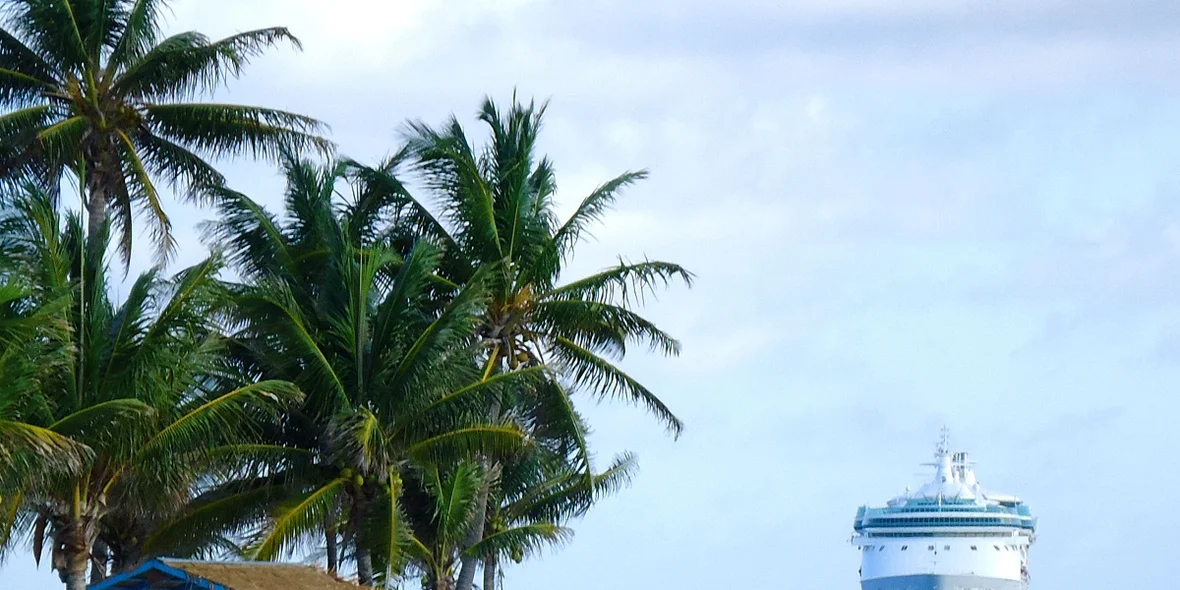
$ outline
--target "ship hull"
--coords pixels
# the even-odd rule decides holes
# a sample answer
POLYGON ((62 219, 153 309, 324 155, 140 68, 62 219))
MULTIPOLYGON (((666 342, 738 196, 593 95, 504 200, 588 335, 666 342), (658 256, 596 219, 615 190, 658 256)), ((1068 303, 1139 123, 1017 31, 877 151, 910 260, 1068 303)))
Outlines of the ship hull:
POLYGON ((1029 586, 1025 582, 1000 578, 929 574, 916 575, 894 576, 863 580, 861 586, 863 590, 1027 590, 1029 586))

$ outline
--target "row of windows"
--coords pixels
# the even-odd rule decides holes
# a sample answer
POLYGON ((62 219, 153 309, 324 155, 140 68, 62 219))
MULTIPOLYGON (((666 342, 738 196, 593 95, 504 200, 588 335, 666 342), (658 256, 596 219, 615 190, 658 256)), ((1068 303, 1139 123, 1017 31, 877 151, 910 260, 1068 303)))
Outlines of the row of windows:
POLYGON ((1011 537, 1011 533, 1007 532, 976 531, 964 532, 958 532, 953 531, 931 531, 909 532, 873 532, 870 537, 877 538, 886 538, 933 537, 945 538, 948 537, 970 537, 974 538, 983 537, 998 537, 1007 538, 1011 537))
POLYGON ((867 519, 862 526, 887 527, 908 526, 930 524, 990 525, 1002 525, 1017 526, 1021 525, 1021 519, 1012 517, 922 517, 918 518, 901 518, 895 519, 881 518, 867 519))
MULTIPOLYGON (((1012 545, 992 545, 996 551, 1018 551, 1018 546, 1012 545)), ((879 551, 883 551, 888 547, 885 545, 876 546, 874 545, 863 545, 863 551, 867 552, 872 550, 875 548, 879 551)), ((951 545, 944 545, 942 550, 947 551, 951 550, 951 545)), ((975 551, 979 550, 977 545, 970 545, 970 550, 975 551)), ((908 545, 902 545, 900 548, 901 551, 908 551, 908 545)), ((928 551, 935 551, 935 545, 928 545, 928 551)))

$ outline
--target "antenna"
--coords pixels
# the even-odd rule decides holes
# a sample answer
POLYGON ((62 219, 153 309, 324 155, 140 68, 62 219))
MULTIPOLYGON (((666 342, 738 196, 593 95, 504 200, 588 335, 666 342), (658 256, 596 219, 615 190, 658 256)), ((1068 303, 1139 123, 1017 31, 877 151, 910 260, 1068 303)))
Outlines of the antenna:
POLYGON ((950 453, 950 444, 949 429, 944 425, 941 430, 941 436, 936 451, 935 457, 939 458, 950 453))

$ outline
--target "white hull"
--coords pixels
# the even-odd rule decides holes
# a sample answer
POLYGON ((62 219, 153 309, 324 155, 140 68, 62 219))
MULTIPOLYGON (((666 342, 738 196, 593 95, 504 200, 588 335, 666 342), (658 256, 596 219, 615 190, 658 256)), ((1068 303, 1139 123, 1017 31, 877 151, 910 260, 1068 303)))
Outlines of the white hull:
POLYGON ((855 540, 862 550, 861 581, 883 578, 919 575, 980 577, 1022 582, 1022 569, 1028 545, 1028 537, 903 537, 899 538, 861 537, 855 540))

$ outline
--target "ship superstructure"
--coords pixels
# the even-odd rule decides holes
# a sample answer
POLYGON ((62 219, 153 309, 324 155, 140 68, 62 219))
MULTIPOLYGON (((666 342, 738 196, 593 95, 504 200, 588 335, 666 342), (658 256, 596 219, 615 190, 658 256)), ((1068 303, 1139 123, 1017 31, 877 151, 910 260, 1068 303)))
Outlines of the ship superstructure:
POLYGON ((852 542, 862 552, 861 590, 1026 590, 1029 586, 1028 554, 1035 537, 1036 520, 1020 498, 987 490, 977 481, 973 465, 966 453, 950 451, 946 429, 935 454, 934 478, 916 490, 894 498, 884 507, 862 507, 857 511, 852 542))

